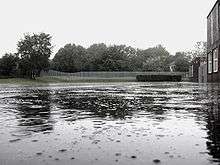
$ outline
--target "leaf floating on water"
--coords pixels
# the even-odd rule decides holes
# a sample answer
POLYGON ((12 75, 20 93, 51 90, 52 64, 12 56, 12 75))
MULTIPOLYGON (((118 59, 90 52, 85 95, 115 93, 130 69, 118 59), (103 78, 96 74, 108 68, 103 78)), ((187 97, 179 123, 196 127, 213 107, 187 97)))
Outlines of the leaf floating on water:
POLYGON ((115 156, 121 156, 121 153, 116 153, 115 156))
POLYGON ((138 156, 133 156, 135 155, 131 156, 132 159, 136 159, 137 157, 138 156))
POLYGON ((66 152, 68 150, 64 149, 60 149, 59 152, 66 152))
POLYGON ((18 138, 19 139, 14 139, 8 141, 11 143, 12 143, 22 140, 18 138))
POLYGON ((155 163, 159 163, 162 162, 158 159, 154 159, 153 162, 155 163))

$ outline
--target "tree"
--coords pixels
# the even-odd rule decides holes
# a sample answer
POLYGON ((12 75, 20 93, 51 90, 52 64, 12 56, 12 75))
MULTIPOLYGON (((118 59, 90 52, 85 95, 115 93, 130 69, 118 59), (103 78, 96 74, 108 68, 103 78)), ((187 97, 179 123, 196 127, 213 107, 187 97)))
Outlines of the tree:
POLYGON ((203 41, 198 41, 200 42, 196 42, 195 46, 194 44, 194 48, 192 51, 186 52, 192 57, 190 58, 201 57, 206 57, 207 49, 207 42, 203 41))
POLYGON ((105 71, 127 71, 129 70, 128 63, 128 57, 126 51, 126 46, 124 45, 116 45, 108 47, 108 48, 103 54, 100 60, 96 62, 100 65, 100 70, 105 71))
POLYGON ((99 44, 94 44, 89 47, 90 48, 85 49, 81 46, 77 46, 74 44, 68 44, 66 45, 57 52, 52 62, 52 68, 59 71, 69 72, 88 71, 128 71, 129 69, 129 57, 132 57, 135 51, 134 49, 130 47, 126 47, 125 45, 115 45, 107 47, 105 44, 101 43, 99 44))
POLYGON ((101 67, 100 65, 102 65, 97 63, 99 63, 101 58, 102 58, 103 54, 107 49, 107 46, 103 43, 98 43, 100 44, 95 44, 91 45, 88 49, 87 47, 86 63, 85 69, 88 71, 99 71, 101 67))
POLYGON ((175 71, 180 72, 188 72, 190 63, 190 57, 186 54, 188 53, 182 52, 177 52, 173 58, 173 59, 175 66, 175 71))
POLYGON ((147 50, 140 50, 138 51, 138 55, 141 56, 142 60, 142 70, 145 71, 168 71, 169 69, 169 60, 168 60, 170 56, 169 52, 161 45, 158 45, 158 46, 146 49, 147 50))
POLYGON ((55 55, 52 61, 52 68, 59 71, 68 72, 76 72, 84 70, 86 62, 86 50, 85 48, 81 46, 77 46, 74 44, 68 44, 63 47, 64 48, 59 49, 57 53, 55 55))
POLYGON ((87 50, 87 54, 88 70, 93 71, 133 71, 136 66, 130 64, 134 64, 134 60, 136 57, 136 50, 133 48, 129 46, 128 47, 125 45, 115 45, 107 47, 105 44, 101 43, 102 44, 94 44, 90 46, 87 50))
POLYGON ((20 40, 17 45, 18 47, 18 55, 19 55, 21 59, 19 64, 19 68, 22 75, 27 76, 28 76, 33 79, 35 79, 35 76, 39 76, 42 70, 46 70, 49 66, 49 58, 52 52, 51 38, 52 38, 49 34, 41 33, 40 34, 36 34, 30 35, 31 34, 26 34, 23 39, 20 40))
POLYGON ((136 49, 129 46, 123 45, 115 45, 107 47, 105 44, 102 43, 98 44, 92 44, 89 48, 85 49, 81 46, 77 46, 74 44, 67 44, 57 52, 52 61, 52 68, 59 71, 69 72, 88 71, 169 71, 169 66, 171 54, 166 50, 163 46, 159 45, 155 47, 144 50, 136 49))
POLYGON ((130 46, 125 46, 124 48, 124 52, 126 55, 126 70, 129 71, 139 71, 142 69, 140 69, 142 65, 142 61, 137 54, 137 49, 134 48, 130 46))
POLYGON ((18 57, 16 54, 8 53, 6 53, 0 60, 0 71, 2 75, 6 76, 10 76, 15 75, 16 71, 19 58, 18 57))

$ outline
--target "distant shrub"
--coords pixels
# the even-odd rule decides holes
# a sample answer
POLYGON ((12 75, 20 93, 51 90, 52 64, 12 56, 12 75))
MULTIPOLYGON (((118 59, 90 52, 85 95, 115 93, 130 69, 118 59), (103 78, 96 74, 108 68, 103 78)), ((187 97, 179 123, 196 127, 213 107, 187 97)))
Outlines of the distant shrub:
POLYGON ((136 78, 137 81, 146 82, 152 81, 153 82, 169 81, 177 82, 181 81, 181 76, 179 75, 137 75, 136 78))

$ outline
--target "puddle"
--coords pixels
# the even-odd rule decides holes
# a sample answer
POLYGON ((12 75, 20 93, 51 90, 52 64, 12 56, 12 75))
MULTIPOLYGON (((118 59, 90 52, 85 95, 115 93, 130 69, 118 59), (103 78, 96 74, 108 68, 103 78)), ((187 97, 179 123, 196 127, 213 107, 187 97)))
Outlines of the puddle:
POLYGON ((220 114, 219 105, 220 89, 218 85, 211 84, 205 85, 200 85, 192 83, 122 83, 102 84, 97 83, 95 84, 68 85, 64 84, 37 87, 25 86, 0 86, 0 164, 8 165, 43 164, 94 164, 98 165, 107 164, 120 164, 124 165, 131 164, 170 164, 168 165, 184 164, 203 165, 220 163, 220 114))

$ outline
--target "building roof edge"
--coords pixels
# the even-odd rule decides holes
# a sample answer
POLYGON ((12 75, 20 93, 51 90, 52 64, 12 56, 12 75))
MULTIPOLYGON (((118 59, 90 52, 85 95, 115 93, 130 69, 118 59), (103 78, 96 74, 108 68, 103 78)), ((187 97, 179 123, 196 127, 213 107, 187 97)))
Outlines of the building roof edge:
POLYGON ((207 19, 211 13, 219 1, 220 0, 217 0, 211 10, 207 16, 207 19))

